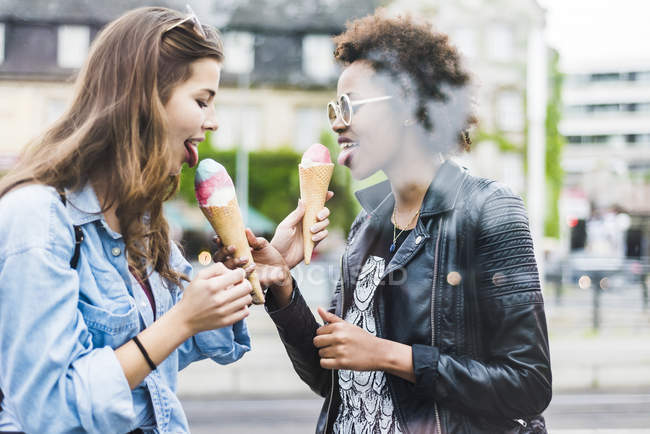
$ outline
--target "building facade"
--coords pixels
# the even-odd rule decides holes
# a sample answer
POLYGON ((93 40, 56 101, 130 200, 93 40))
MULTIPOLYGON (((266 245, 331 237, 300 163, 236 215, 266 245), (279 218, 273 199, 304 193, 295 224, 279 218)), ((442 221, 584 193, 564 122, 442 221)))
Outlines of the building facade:
POLYGON ((588 63, 564 66, 565 82, 563 90, 564 118, 559 128, 567 140, 562 160, 565 176, 562 212, 570 232, 568 250, 585 249, 593 254, 638 257, 650 256, 650 60, 637 59, 627 61, 588 63), (600 230, 590 229, 590 225, 600 230))
POLYGON ((476 174, 505 182, 519 194, 526 194, 526 181, 524 171, 524 148, 526 140, 526 108, 528 45, 531 28, 543 29, 545 22, 545 12, 535 0, 461 0, 450 2, 439 0, 397 0, 390 5, 394 13, 411 12, 429 19, 435 29, 448 34, 452 43, 457 46, 473 76, 476 110, 479 120, 478 128, 472 134, 476 142, 471 153, 462 155, 459 160, 476 174))
MULTIPOLYGON (((243 0, 235 1, 198 0, 191 3, 203 23, 215 25, 222 31, 226 55, 220 92, 217 98, 220 130, 214 137, 217 147, 245 146, 249 149, 270 148, 284 146, 305 149, 328 127, 325 106, 333 98, 338 66, 333 62, 331 36, 342 31, 347 20, 372 13, 376 5, 373 0, 315 0, 311 2, 296 2, 284 0, 243 0)), ((87 0, 8 0, 0 3, 0 170, 8 169, 26 143, 62 114, 71 97, 73 78, 86 57, 92 40, 104 25, 128 10, 150 4, 146 1, 124 0, 109 2, 95 2, 87 0)), ((186 1, 164 0, 155 4, 184 11, 186 1)))

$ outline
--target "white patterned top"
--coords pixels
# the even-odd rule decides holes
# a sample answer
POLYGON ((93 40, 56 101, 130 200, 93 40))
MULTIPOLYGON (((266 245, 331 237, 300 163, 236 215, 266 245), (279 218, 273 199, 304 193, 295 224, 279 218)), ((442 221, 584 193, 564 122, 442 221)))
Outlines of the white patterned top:
MULTIPOLYGON (((337 418, 333 427, 335 434, 401 434, 402 430, 398 421, 394 414, 394 407, 388 388, 384 371, 362 371, 338 370, 341 403, 337 418)), ((385 260, 377 256, 369 256, 360 273, 354 293, 354 302, 345 315, 345 320, 362 328, 368 332, 376 336, 376 320, 374 314, 374 295, 385 268, 385 260)))

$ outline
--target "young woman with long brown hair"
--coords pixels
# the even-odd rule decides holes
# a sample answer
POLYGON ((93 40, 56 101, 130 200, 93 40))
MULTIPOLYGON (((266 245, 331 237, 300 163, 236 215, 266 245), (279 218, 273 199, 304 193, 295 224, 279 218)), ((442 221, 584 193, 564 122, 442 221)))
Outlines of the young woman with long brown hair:
MULTIPOLYGON (((228 270, 221 262, 203 269, 190 281, 191 268, 169 236, 161 205, 177 190, 181 165, 198 163, 197 144, 217 128, 214 105, 223 57, 221 40, 214 29, 201 25, 196 17, 161 8, 144 8, 131 11, 109 24, 97 37, 77 80, 73 101, 65 114, 26 149, 15 168, 0 181, 0 387, 5 396, 0 413, 0 431, 51 432, 188 432, 187 420, 175 394, 178 371, 194 361, 209 358, 221 364, 237 361, 251 346, 244 319, 249 314, 250 286, 242 269, 228 270)), ((302 258, 301 206, 278 227, 276 247, 292 267, 302 258)), ((327 235, 327 210, 313 231, 316 242, 327 235)), ((261 276, 263 286, 272 285, 275 280, 261 276)))

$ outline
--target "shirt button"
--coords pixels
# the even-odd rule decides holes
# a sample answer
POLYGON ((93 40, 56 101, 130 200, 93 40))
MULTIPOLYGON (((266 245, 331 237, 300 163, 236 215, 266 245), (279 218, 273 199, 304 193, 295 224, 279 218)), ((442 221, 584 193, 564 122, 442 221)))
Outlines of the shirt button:
POLYGON ((419 245, 422 240, 422 237, 420 236, 418 236, 415 241, 416 245, 419 245))
POLYGON ((118 247, 113 247, 111 251, 112 255, 116 257, 120 255, 121 253, 121 249, 118 247))

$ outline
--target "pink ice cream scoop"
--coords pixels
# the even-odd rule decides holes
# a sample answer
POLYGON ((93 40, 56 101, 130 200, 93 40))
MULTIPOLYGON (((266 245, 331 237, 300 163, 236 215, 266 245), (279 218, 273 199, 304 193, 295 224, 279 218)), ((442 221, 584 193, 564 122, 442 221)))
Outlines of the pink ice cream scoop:
POLYGON ((308 148, 304 153, 301 162, 302 165, 307 166, 318 164, 328 164, 332 163, 330 153, 327 147, 319 143, 315 143, 308 148))

